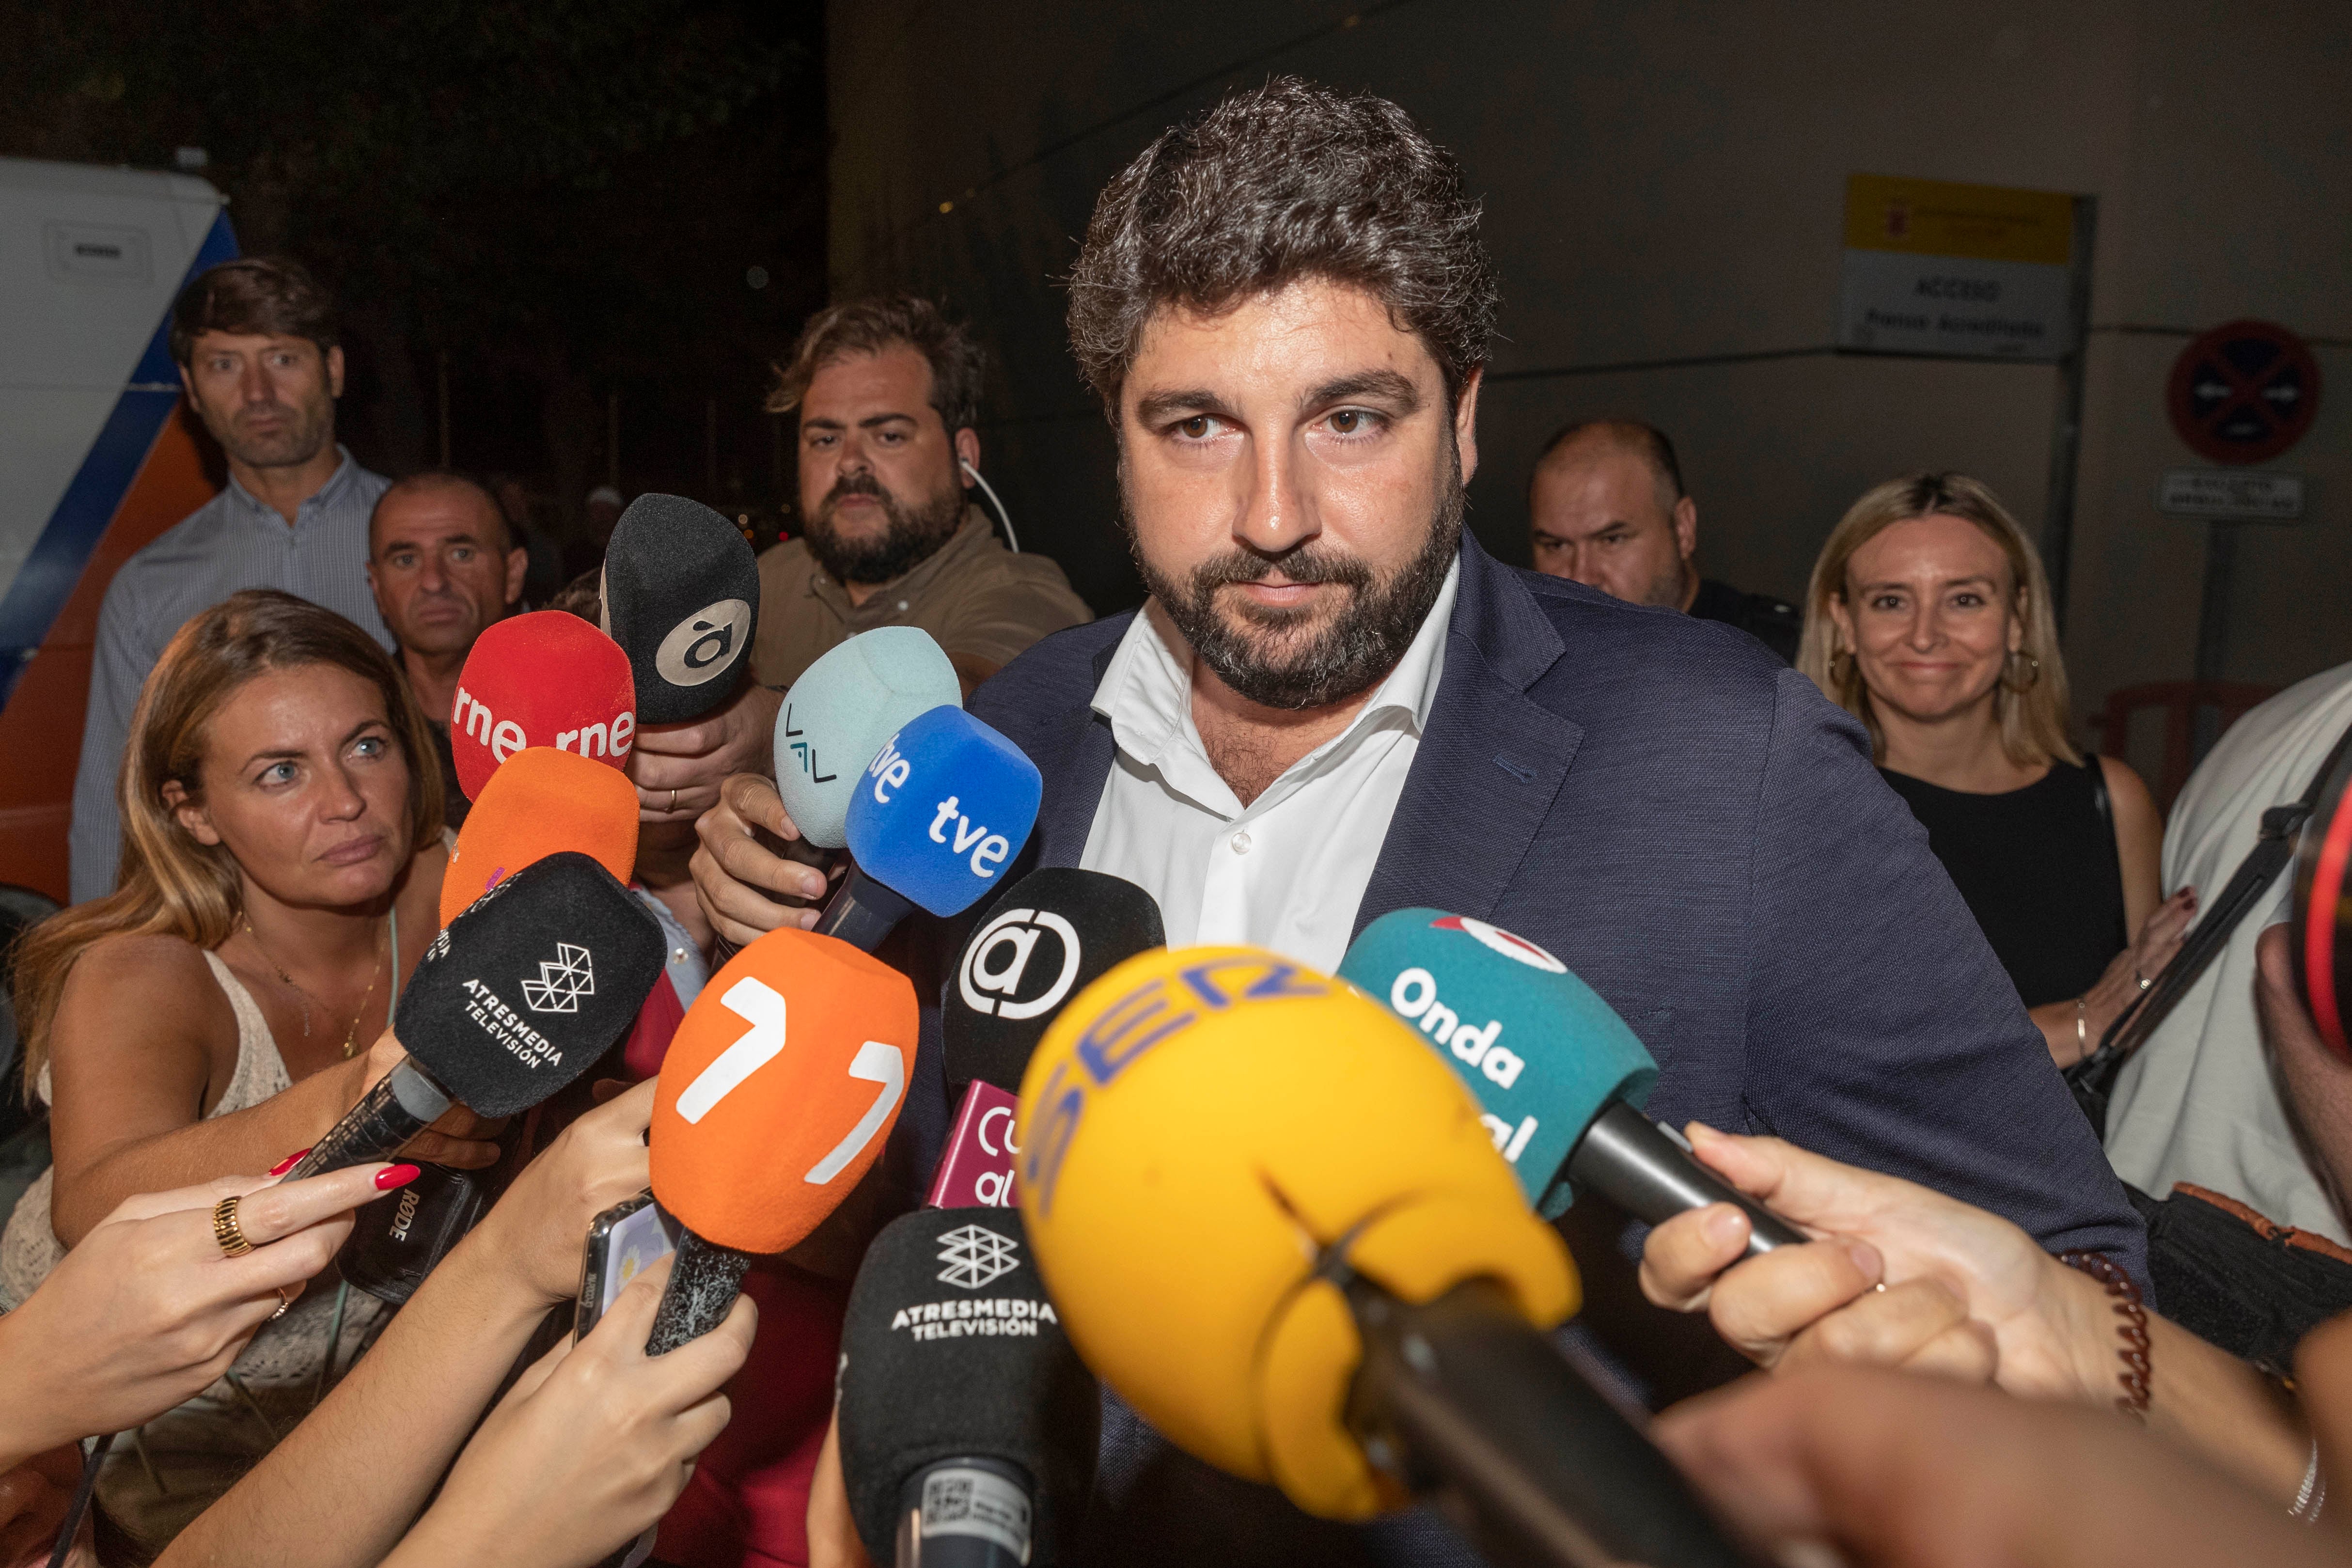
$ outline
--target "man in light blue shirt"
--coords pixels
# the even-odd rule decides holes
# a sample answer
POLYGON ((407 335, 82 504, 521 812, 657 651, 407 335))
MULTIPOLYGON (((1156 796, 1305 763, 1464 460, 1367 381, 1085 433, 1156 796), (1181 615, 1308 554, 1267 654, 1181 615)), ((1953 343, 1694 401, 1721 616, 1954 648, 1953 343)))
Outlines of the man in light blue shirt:
POLYGON ((114 887, 120 853, 117 779, 139 690, 171 637, 191 617, 243 588, 275 587, 337 611, 389 647, 391 641, 373 603, 366 575, 369 515, 389 481, 362 468, 334 439, 334 407, 345 374, 331 299, 298 262, 251 257, 214 266, 190 283, 175 302, 169 342, 191 406, 227 455, 228 485, 218 496, 132 556, 115 574, 103 600, 74 796, 70 842, 72 897, 78 902, 102 896, 114 887))

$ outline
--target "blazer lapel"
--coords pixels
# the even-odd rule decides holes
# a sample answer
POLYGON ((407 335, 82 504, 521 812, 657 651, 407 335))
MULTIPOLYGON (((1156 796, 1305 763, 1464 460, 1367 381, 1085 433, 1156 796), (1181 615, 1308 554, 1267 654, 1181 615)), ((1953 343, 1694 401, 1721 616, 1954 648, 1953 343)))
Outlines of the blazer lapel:
POLYGON ((1031 747, 1032 758, 1043 773, 1044 788, 1034 836, 1036 867, 1075 868, 1079 863, 1116 751, 1110 725, 1092 710, 1091 699, 1119 644, 1114 637, 1091 660, 1092 678, 1076 703, 1049 724, 1041 726, 1031 747))
POLYGON ((1396 908, 1430 907, 1480 918, 1492 915, 1559 792, 1581 737, 1581 728, 1529 700, 1524 692, 1564 655, 1564 644, 1523 585, 1465 532, 1462 554, 1463 574, 1449 630, 1440 690, 1356 918, 1354 933, 1396 908))

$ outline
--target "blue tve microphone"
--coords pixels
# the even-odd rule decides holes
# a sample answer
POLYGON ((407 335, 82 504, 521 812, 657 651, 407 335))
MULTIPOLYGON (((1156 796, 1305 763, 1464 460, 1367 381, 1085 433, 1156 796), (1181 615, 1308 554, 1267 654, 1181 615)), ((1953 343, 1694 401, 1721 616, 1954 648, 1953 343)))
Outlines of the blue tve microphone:
POLYGON ((1749 1255, 1809 1238, 1699 1163, 1683 1142, 1641 1111, 1659 1073, 1650 1052, 1605 1001, 1542 947, 1485 921, 1428 909, 1395 910, 1367 926, 1347 954, 1338 973, 1418 1029, 1480 1100, 1487 1130, 1540 1215, 1555 1219, 1570 1206, 1578 1187, 1601 1192, 1637 1218, 1654 1224, 1711 1203, 1733 1203, 1751 1219, 1749 1255))
POLYGON ((829 650, 804 671, 787 692, 774 731, 774 776, 786 810, 807 843, 835 850, 846 845, 848 805, 868 764, 889 737, 933 707, 961 707, 961 682, 946 654, 929 635, 913 626, 883 626, 860 634, 829 650))
POLYGON ((1007 738, 958 707, 934 707, 893 733, 859 776, 846 812, 846 837, 855 865, 814 929, 870 951, 916 906, 943 917, 958 913, 1003 884, 1003 872, 1020 854, 1033 827, 1042 797, 1042 778, 1034 765, 1007 738))

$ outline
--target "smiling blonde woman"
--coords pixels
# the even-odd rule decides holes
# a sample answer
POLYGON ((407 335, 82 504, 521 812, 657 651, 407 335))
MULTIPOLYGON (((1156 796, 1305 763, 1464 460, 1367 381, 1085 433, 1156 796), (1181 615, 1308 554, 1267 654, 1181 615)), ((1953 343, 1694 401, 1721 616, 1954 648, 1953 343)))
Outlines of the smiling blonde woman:
POLYGON ((2172 956, 2196 908, 2193 888, 2159 900, 2160 816, 2141 779, 2119 758, 2084 758, 2068 739, 2068 686, 2042 563, 2025 532, 1986 485, 1960 474, 1926 472, 1879 485, 1857 500, 1832 532, 1812 571, 1798 668, 1868 728, 1882 775, 1906 800, 2063 1068, 2077 1060, 2172 956))

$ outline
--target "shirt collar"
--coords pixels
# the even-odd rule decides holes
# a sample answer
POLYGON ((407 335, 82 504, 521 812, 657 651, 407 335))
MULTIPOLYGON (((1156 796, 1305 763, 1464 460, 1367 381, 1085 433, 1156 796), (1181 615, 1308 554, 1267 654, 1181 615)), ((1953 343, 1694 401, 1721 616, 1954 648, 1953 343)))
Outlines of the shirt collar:
MULTIPOLYGON (((298 507, 297 521, 340 501, 356 482, 358 466, 346 447, 338 442, 336 449, 341 461, 330 479, 298 507)), ((253 495, 230 471, 226 491, 240 500, 248 515, 263 517, 283 527, 285 519, 276 510, 253 495)))
MULTIPOLYGON (((1190 688, 1194 650, 1170 626, 1163 628, 1164 614, 1149 603, 1125 632, 1091 700, 1092 710, 1110 722, 1118 747, 1141 766, 1160 767, 1177 749, 1205 754, 1192 720, 1190 688)), ((1425 731, 1443 677, 1444 649, 1462 573, 1458 555, 1449 567, 1437 595, 1405 653, 1341 735, 1316 749, 1318 756, 1347 744, 1381 714, 1399 713, 1416 740, 1425 731)))

